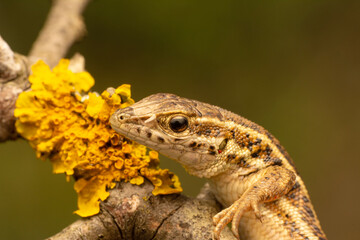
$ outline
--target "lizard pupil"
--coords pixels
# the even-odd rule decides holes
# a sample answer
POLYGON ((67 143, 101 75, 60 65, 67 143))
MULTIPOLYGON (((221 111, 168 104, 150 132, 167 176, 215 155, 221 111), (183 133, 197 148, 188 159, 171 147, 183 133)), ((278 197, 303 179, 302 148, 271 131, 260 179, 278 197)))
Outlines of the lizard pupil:
POLYGON ((174 116, 169 122, 169 127, 170 127, 172 131, 177 132, 181 132, 185 131, 188 127, 188 119, 184 116, 174 116))

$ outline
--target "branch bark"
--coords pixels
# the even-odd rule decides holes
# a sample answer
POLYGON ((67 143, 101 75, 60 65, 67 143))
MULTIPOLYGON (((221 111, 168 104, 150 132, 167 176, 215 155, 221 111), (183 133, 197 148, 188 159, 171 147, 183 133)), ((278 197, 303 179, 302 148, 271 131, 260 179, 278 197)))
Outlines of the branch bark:
POLYGON ((35 41, 29 54, 29 61, 31 65, 41 58, 51 67, 55 66, 61 58, 65 56, 66 53, 75 41, 80 39, 86 33, 84 21, 81 14, 85 8, 89 1, 90 0, 53 0, 53 4, 44 26, 39 35, 36 41, 35 41))
POLYGON ((17 73, 20 71, 21 67, 21 63, 20 63, 15 59, 15 55, 6 42, 0 37, 0 82, 6 82, 17 77, 17 73))
MULTIPOLYGON (((210 192, 205 188, 197 198, 191 198, 178 194, 159 196, 152 195, 153 186, 147 180, 144 184, 138 186, 123 182, 118 184, 116 188, 110 191, 110 196, 106 201, 101 203, 101 211, 99 214, 89 218, 79 220, 70 225, 57 234, 47 239, 49 240, 72 239, 102 239, 106 240, 125 239, 160 239, 164 240, 185 239, 212 239, 212 232, 214 228, 212 222, 212 216, 219 211, 220 207, 210 192)), ((226 240, 234 240, 236 239, 228 227, 221 233, 221 239, 226 240)))
POLYGON ((5 141, 9 139, 14 139, 18 136, 14 128, 15 119, 13 115, 14 114, 15 104, 17 98, 20 93, 29 87, 28 76, 28 65, 27 58, 19 54, 15 54, 10 48, 9 45, 0 37, 0 142, 5 141))

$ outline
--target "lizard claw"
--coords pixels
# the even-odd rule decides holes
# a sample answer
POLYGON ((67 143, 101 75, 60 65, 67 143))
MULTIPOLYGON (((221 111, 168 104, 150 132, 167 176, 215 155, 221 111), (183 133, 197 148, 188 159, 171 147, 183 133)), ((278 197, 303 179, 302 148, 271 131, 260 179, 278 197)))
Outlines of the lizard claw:
POLYGON ((213 217, 213 219, 215 227, 214 234, 214 238, 215 240, 219 240, 221 232, 227 225, 232 220, 235 213, 234 208, 234 204, 230 206, 230 207, 223 210, 213 217))
POLYGON ((231 229, 234 235, 239 239, 239 230, 238 230, 240 222, 241 216, 243 215, 244 211, 243 209, 236 209, 236 212, 232 221, 232 227, 231 229))
POLYGON ((219 221, 224 218, 224 217, 229 211, 231 207, 224 209, 218 213, 213 217, 213 223, 215 226, 219 224, 217 223, 221 222, 219 221))
POLYGON ((214 239, 217 240, 220 238, 220 234, 223 229, 225 228, 228 223, 232 221, 232 229, 231 229, 236 238, 239 239, 239 227, 241 218, 245 212, 251 209, 252 209, 259 220, 262 221, 262 216, 257 202, 255 201, 240 201, 240 198, 239 200, 235 202, 229 207, 220 212, 216 215, 213 217, 214 225, 216 225, 214 232, 214 239))
POLYGON ((237 205, 235 210, 236 212, 232 220, 232 231, 235 236, 239 239, 239 227, 241 218, 245 212, 246 211, 252 209, 254 212, 257 218, 262 222, 262 215, 259 209, 259 205, 257 202, 253 201, 249 203, 243 202, 242 202, 237 205))
POLYGON ((251 204, 251 208, 252 208, 254 212, 256 217, 257 217, 262 224, 263 221, 263 215, 262 215, 260 210, 259 209, 259 204, 251 204))

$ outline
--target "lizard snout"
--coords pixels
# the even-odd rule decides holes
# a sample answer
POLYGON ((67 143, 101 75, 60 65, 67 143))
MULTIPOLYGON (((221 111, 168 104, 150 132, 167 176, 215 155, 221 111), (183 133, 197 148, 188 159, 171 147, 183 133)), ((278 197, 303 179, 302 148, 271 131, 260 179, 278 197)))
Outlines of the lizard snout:
POLYGON ((121 121, 125 121, 133 116, 134 116, 134 109, 131 107, 125 107, 127 108, 119 109, 112 115, 115 116, 116 116, 117 120, 121 122, 121 121))
POLYGON ((110 119, 110 124, 111 122, 112 127, 120 127, 121 124, 126 123, 133 115, 134 117, 134 111, 132 107, 126 107, 128 108, 119 109, 115 111, 112 115, 110 119))

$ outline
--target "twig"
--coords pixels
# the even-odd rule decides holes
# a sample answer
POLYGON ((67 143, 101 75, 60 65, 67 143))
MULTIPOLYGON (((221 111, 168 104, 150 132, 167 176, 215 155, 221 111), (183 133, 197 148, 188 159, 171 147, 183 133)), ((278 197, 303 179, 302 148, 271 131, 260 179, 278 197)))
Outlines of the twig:
POLYGON ((73 57, 70 60, 69 69, 73 72, 78 73, 76 72, 81 72, 85 70, 85 59, 81 54, 77 53, 75 53, 73 57))
POLYGON ((1 36, 0 37, 0 82, 6 82, 12 79, 16 78, 17 75, 21 68, 21 64, 15 60, 15 55, 7 43, 3 40, 1 36))
POLYGON ((31 65, 39 59, 43 60, 51 67, 55 66, 61 58, 65 56, 66 53, 73 43, 84 35, 85 31, 85 25, 81 15, 89 0, 53 0, 52 6, 45 24, 33 46, 29 54, 29 61, 31 65))

